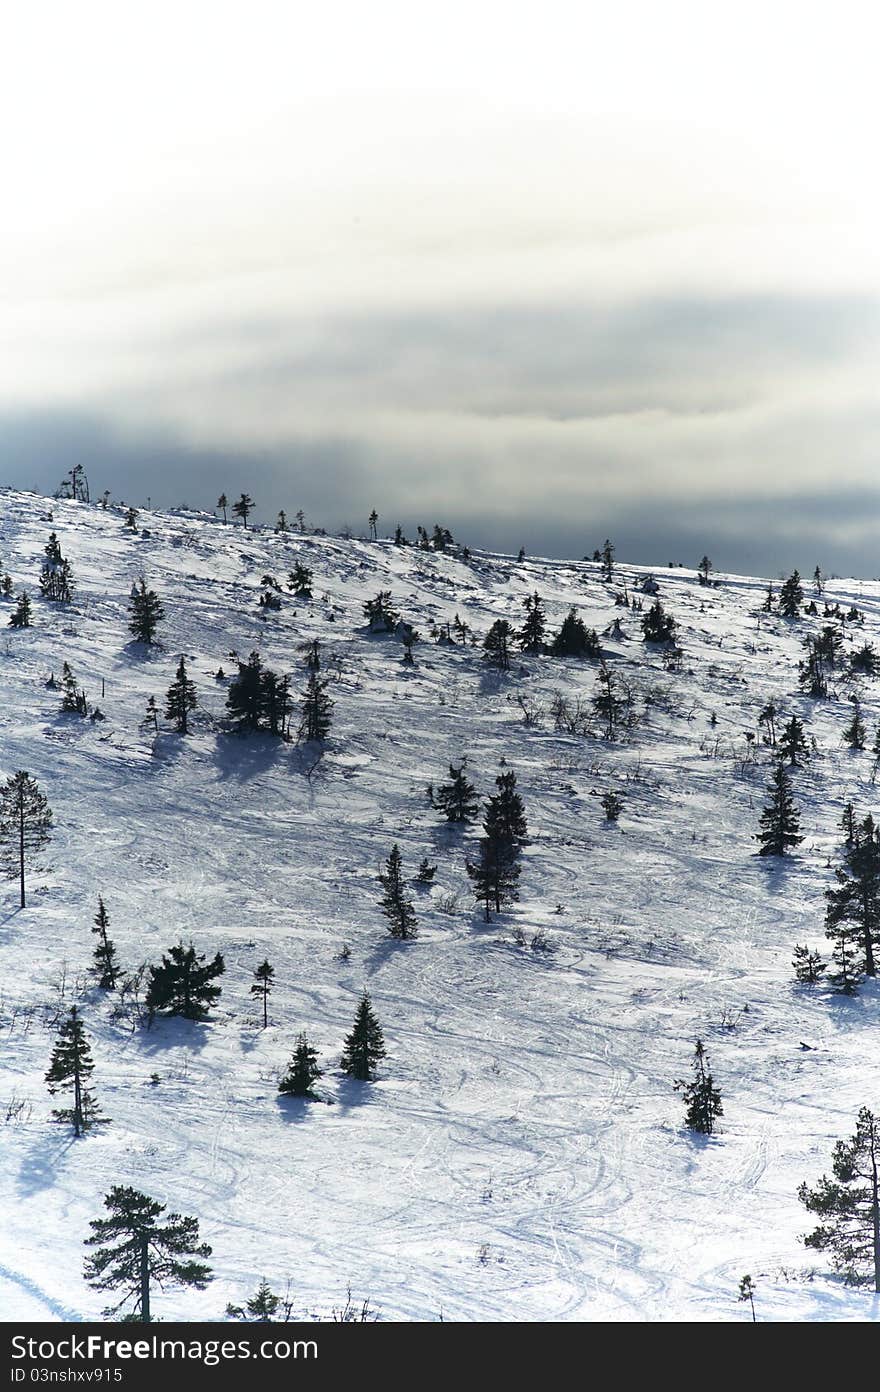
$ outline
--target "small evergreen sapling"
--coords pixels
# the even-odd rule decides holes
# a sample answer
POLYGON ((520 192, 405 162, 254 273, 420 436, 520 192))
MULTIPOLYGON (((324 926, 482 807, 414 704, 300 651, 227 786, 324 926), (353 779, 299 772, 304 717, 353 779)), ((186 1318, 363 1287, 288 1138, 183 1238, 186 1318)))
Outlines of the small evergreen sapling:
POLYGON ((73 1095, 71 1107, 53 1110, 53 1119, 60 1123, 72 1122, 75 1136, 79 1137, 95 1124, 106 1121, 86 1084, 95 1067, 77 1008, 74 1004, 67 1020, 61 1024, 45 1079, 51 1094, 55 1095, 58 1091, 70 1089, 73 1095))
POLYGON ((783 727, 776 748, 777 756, 791 767, 801 768, 810 758, 810 751, 806 741, 803 724, 797 716, 793 716, 783 727))
POLYGON ((852 750, 859 752, 865 749, 867 734, 861 714, 861 707, 857 697, 852 697, 853 711, 852 717, 844 732, 844 738, 848 747, 852 750))
POLYGON ((340 1066, 343 1073, 360 1081, 374 1081, 378 1062, 386 1056, 382 1029, 372 1009, 370 997, 365 988, 359 1002, 352 1031, 346 1038, 340 1066))
POLYGON ((268 1020, 268 997, 273 987, 275 971, 267 959, 254 970, 253 974, 255 979, 250 988, 250 993, 258 997, 262 1001, 263 1028, 267 1028, 268 1020))
POLYGON ((738 1300, 742 1303, 748 1302, 751 1310, 752 1322, 756 1322, 756 1316, 754 1298, 756 1287, 750 1275, 746 1275, 739 1281, 738 1294, 738 1300))
POLYGON ((420 863, 416 877, 416 881, 421 885, 430 885, 433 881, 438 868, 437 864, 431 864, 426 856, 420 863))
POLYGON ((479 812, 479 806, 474 786, 467 778, 465 771, 467 762, 465 758, 459 766, 449 765, 450 782, 442 784, 434 791, 433 785, 428 785, 428 798, 432 807, 443 812, 449 822, 466 824, 475 821, 479 812))
POLYGON ((696 1042, 693 1066, 695 1075, 692 1081, 676 1080, 675 1089, 683 1093, 686 1106, 685 1124, 692 1130, 700 1134, 711 1135, 715 1132, 717 1119, 723 1115, 723 1111, 720 1091, 715 1087, 711 1073, 707 1069, 707 1062, 703 1043, 699 1038, 696 1042))
POLYGON ((522 626, 517 635, 520 646, 524 652, 536 654, 543 652, 545 644, 546 618, 542 600, 536 591, 522 601, 525 612, 525 618, 522 626))
POLYGON ((334 703, 327 693, 328 680, 317 677, 316 671, 312 670, 309 675, 307 687, 302 701, 298 734, 299 739, 306 742, 324 740, 328 734, 332 723, 332 711, 334 703))
POLYGON ((202 1290, 213 1278, 211 1270, 202 1259, 211 1255, 211 1247, 199 1242, 199 1227, 197 1219, 171 1212, 163 1226, 158 1223, 167 1206, 128 1186, 113 1186, 103 1201, 109 1217, 91 1221, 92 1234, 84 1244, 97 1249, 84 1263, 85 1281, 98 1291, 123 1290, 122 1300, 103 1312, 106 1317, 114 1316, 131 1300, 133 1309, 124 1319, 144 1323, 151 1322, 151 1285, 154 1280, 163 1290, 170 1286, 190 1286, 202 1290))
POLYGON ((9 626, 17 628, 22 628, 31 626, 31 605, 29 596, 26 591, 22 591, 19 596, 16 608, 9 620, 9 626))
POLYGON ((379 880, 384 892, 381 903, 383 912, 389 923, 389 932, 392 937, 402 940, 413 940, 417 935, 417 921, 413 905, 406 892, 402 869, 402 861, 397 843, 395 843, 385 864, 385 870, 379 873, 379 880))
POLYGON ((798 570, 794 570, 792 574, 781 587, 779 597, 779 611, 785 618, 795 618, 799 615, 800 607, 804 600, 804 593, 798 570))
POLYGON ((99 895, 97 911, 92 932, 98 936, 99 942, 93 953, 95 965, 94 969, 98 977, 98 985, 101 989, 110 990, 115 988, 121 969, 118 964, 115 946, 108 936, 109 917, 102 897, 99 895))
POLYGON ((289 573, 288 580, 288 587, 296 598, 307 599, 312 599, 313 570, 298 561, 289 573))
POLYGON ((550 645, 550 652, 555 656, 567 656, 594 659, 601 655, 601 648, 597 632, 592 628, 588 629, 581 618, 579 618, 573 606, 562 623, 560 630, 550 645))
POLYGON ((508 671, 511 665, 510 656, 510 648, 515 632, 506 620, 500 619, 494 622, 483 642, 484 660, 491 665, 502 671, 508 671))
POLYGON ((318 1100, 313 1086, 323 1074, 318 1065, 318 1054, 309 1042, 305 1032, 301 1032, 297 1037, 293 1054, 286 1073, 279 1082, 279 1091, 280 1095, 318 1100))
POLYGON ((818 951, 811 951, 807 945, 795 944, 792 964, 798 981, 804 984, 812 986, 818 984, 826 969, 826 964, 818 951))
POLYGON ((72 597, 72 570, 69 562, 63 557, 56 533, 52 532, 45 548, 45 556, 41 569, 39 580, 41 593, 44 599, 54 602, 69 603, 72 597))

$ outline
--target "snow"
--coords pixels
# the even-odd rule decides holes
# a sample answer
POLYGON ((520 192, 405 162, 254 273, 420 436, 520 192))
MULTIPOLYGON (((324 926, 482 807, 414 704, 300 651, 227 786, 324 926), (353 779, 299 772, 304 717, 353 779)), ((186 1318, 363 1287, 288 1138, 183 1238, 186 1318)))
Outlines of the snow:
MULTIPOLYGON (((207 1290, 155 1293, 156 1312, 166 1319, 215 1318, 266 1279, 304 1314, 367 1297, 385 1320, 730 1320, 750 1318, 736 1287, 751 1272, 759 1319, 878 1319, 880 1297, 845 1288, 798 1239, 812 1224, 795 1191, 829 1169, 833 1142, 852 1133, 859 1106, 876 1106, 877 986, 851 999, 797 985, 790 966, 794 942, 822 945, 824 900, 844 802, 873 811, 872 756, 843 746, 851 686, 818 703, 797 693, 801 639, 824 621, 759 615, 767 580, 720 575, 718 588, 700 587, 694 570, 654 571, 662 604, 678 620, 684 659, 678 672, 641 641, 640 616, 613 603, 625 575, 632 591, 649 569, 623 565, 609 587, 594 563, 426 553, 378 542, 244 530, 197 512, 139 512, 139 536, 123 526, 124 511, 0 490, 0 563, 34 599, 34 628, 2 631, 0 646, 0 773, 31 772, 55 811, 54 839, 30 871, 26 910, 11 879, 0 898, 0 1318, 95 1319, 108 1300, 82 1283, 83 1242, 110 1186, 129 1183, 199 1221, 216 1279, 207 1290), (637 689, 640 724, 622 741, 555 733, 549 707, 554 692, 590 700, 595 663, 519 655, 509 675, 487 670, 478 648, 434 644, 428 629, 459 614, 481 636, 497 617, 521 623, 523 597, 538 590, 554 633, 571 605, 600 632, 619 616, 625 636, 603 641, 611 663, 637 689), (480 795, 491 792, 502 761, 515 770, 530 826, 517 907, 485 925, 463 863, 475 836, 443 824, 424 796, 464 754, 480 795), (124 966, 153 962, 180 938, 227 960, 219 1006, 205 1025, 162 1019, 150 1031, 119 1022, 89 973, 99 892, 124 966), (252 649, 305 689, 299 643, 320 637, 336 709, 325 757, 267 737, 240 738, 223 730, 227 678, 252 649), (750 766, 744 736, 771 695, 815 735, 819 754, 793 780, 805 841, 781 863, 756 856, 755 836, 770 765, 765 749, 750 766), (95 1055, 94 1091, 112 1123, 79 1140, 54 1123, 44 1079, 59 1010, 78 1002, 95 1055), (378 868, 396 840, 411 877, 424 854, 440 865, 433 886, 415 891, 419 939, 394 943, 379 908, 378 868), (364 985, 385 1031, 388 1056, 372 1086, 342 1079, 337 1061, 364 985), (689 1074, 696 1037, 703 1037, 725 1108, 718 1136, 688 1134, 674 1080, 689 1074), (148 696, 163 703, 181 653, 200 695, 190 737, 139 730, 148 696), (275 1085, 302 1028, 320 1051, 326 1106, 278 1098, 275 1085), (423 636, 408 670, 398 640, 366 632, 361 605, 383 588, 423 636), (130 643, 128 593, 142 574, 167 610, 156 650, 130 643), (50 530, 73 565, 73 605, 42 602, 36 580, 50 530), (298 558, 314 569, 314 599, 258 609, 263 574, 284 578, 298 558), (66 659, 105 722, 60 715, 60 693, 44 684, 66 659), (265 956, 277 971, 267 1031, 249 985, 265 956), (605 823, 599 797, 614 787, 625 802, 619 824, 605 823), (544 708, 537 725, 525 725, 517 694, 544 708), (11 1097, 24 1101, 20 1116, 5 1119, 11 1097), (528 946, 542 931, 552 951, 528 946)), ((880 583, 832 580, 826 595, 866 614, 848 641, 879 640, 880 583)), ((876 682, 858 681, 869 732, 880 716, 876 682)))

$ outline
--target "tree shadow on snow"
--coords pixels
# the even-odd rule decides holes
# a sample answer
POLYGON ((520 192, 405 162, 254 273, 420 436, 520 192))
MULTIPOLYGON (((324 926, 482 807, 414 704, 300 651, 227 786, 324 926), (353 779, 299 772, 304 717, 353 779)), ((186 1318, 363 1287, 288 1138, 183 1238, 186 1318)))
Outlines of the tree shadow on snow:
MULTIPOLYGON (((65 1133, 53 1137, 47 1142, 42 1139, 28 1151, 22 1161, 16 1186, 18 1194, 22 1197, 30 1197, 55 1185, 58 1179, 58 1169, 73 1146, 79 1142, 67 1125, 65 1133)), ((79 1139, 84 1144, 89 1140, 87 1136, 79 1139)))
POLYGON ((336 1099, 337 1103, 343 1110, 347 1110, 372 1104, 375 1100, 372 1090, 375 1084, 370 1082, 356 1080, 344 1075, 340 1080, 336 1099))
POLYGON ((287 748, 285 741, 259 733, 249 735, 230 733, 218 735, 215 741, 213 761, 221 780, 246 782, 265 773, 276 766, 280 751, 287 748))
POLYGON ((206 1022, 186 1020, 182 1017, 163 1017, 157 1016, 151 1027, 145 1027, 140 1036, 140 1045, 143 1052, 148 1055, 154 1055, 178 1048, 182 1048, 192 1052, 200 1052, 208 1041, 209 1033, 206 1022))
POLYGON ((323 1105, 332 1105, 331 1099, 318 1096, 314 1098, 302 1098, 286 1096, 279 1093, 275 1100, 279 1115, 284 1122, 292 1124, 302 1123, 310 1119, 313 1108, 323 1105))
POLYGON ((418 939, 396 939, 387 934, 386 937, 377 943, 365 959, 364 967, 371 974, 378 968, 384 965, 400 952, 418 947, 418 939))

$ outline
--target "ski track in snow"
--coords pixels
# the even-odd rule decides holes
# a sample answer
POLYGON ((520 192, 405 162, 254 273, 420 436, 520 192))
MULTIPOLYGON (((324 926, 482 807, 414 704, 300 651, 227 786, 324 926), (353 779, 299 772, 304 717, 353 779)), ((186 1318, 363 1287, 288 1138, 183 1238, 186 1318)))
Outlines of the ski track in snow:
MULTIPOLYGON (((848 689, 815 703, 796 691, 801 637, 823 621, 758 616, 767 582, 723 575, 719 589, 698 587, 693 570, 656 571, 662 602, 680 624, 684 670, 670 672, 641 641, 640 616, 618 606, 595 565, 477 553, 470 562, 379 543, 247 531, 197 513, 139 514, 149 537, 124 530, 121 512, 0 490, 0 562, 34 598, 34 628, 6 634, 0 655, 2 772, 28 769, 46 791, 56 816, 53 840, 29 874, 29 906, 21 912, 10 882, 0 911, 0 1123, 13 1096, 25 1112, 2 1125, 0 1319, 97 1317, 106 1299, 82 1283, 83 1241, 110 1185, 128 1182, 200 1221, 216 1277, 206 1292, 169 1291, 156 1298, 164 1319, 215 1317, 265 1277, 305 1314, 367 1296, 385 1319, 743 1319, 736 1286, 746 1270, 758 1278, 761 1319, 878 1318, 878 1301, 840 1286, 797 1240, 808 1224, 795 1190, 829 1168, 833 1141, 850 1133, 859 1105, 877 1105, 873 1058, 880 993, 868 985, 853 1002, 796 987, 789 962, 795 940, 818 944, 841 807, 851 796, 862 815, 874 806, 870 756, 842 748, 848 689), (428 628, 459 614, 481 636, 497 616, 520 623, 523 597, 538 590, 554 632, 571 604, 600 632, 620 617, 624 639, 602 639, 610 664, 637 687, 641 724, 619 743, 555 732, 549 710, 554 691, 589 702, 596 665, 518 654, 508 677, 486 671, 477 648, 433 645, 428 628), (150 1032, 118 1024, 89 976, 96 895, 103 894, 124 965, 153 961, 180 937, 227 959, 220 1006, 205 1025, 159 1020, 150 1032), (464 754, 481 796, 492 790, 500 759, 516 771, 529 822, 518 905, 487 926, 474 908, 463 862, 478 833, 442 825, 424 794, 464 754), (304 751, 261 737, 241 740, 222 731, 228 677, 252 649, 304 687, 299 644, 320 637, 336 709, 326 756, 307 780, 304 751), (754 855, 768 762, 737 767, 758 712, 771 696, 815 734, 821 753, 794 781, 806 841, 785 866, 754 855), (77 998, 95 1051, 94 1089, 112 1122, 78 1143, 52 1124, 44 1079, 57 1011, 77 998), (414 893, 420 936, 414 944, 391 943, 378 904, 377 870, 397 840, 410 876, 424 854, 439 864, 436 885, 414 893), (722 1134, 705 1141, 687 1134, 672 1080, 688 1075, 695 1037, 704 1038, 725 1105, 722 1134), (364 984, 385 1029, 388 1057, 370 1088, 344 1081, 334 1069, 364 984), (190 738, 139 730, 148 695, 161 704, 182 652, 200 696, 190 738), (275 1084, 302 1027, 319 1047, 327 1105, 281 1102, 275 1084), (385 587, 421 633, 415 670, 402 669, 399 644, 364 632, 362 603, 385 587), (155 652, 132 646, 126 626, 129 588, 143 573, 167 609, 155 652), (36 576, 50 529, 74 567, 75 601, 63 610, 40 601, 36 576), (266 615, 256 606, 264 573, 285 577, 298 557, 315 569, 314 598, 266 615), (107 719, 100 725, 59 714, 60 694, 44 685, 65 659, 107 719), (249 983, 265 955, 277 968, 268 1030, 261 1030, 249 983), (618 825, 605 823, 598 797, 613 786, 625 801, 618 825), (514 945, 513 928, 551 939, 548 953, 514 945), (516 694, 544 708, 539 726, 525 726, 516 694)), ((880 584, 835 580, 827 594, 866 613, 849 642, 880 641, 880 584)), ((858 683, 870 732, 880 716, 877 682, 858 683)), ((631 590, 644 572, 621 565, 631 590)))

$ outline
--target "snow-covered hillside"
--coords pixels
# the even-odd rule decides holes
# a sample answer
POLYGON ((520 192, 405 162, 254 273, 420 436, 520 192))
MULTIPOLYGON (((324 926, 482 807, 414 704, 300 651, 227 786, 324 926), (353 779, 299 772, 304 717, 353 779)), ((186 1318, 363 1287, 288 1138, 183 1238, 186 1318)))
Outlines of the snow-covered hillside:
MULTIPOLYGON (((47 795, 56 820, 52 841, 29 874, 28 908, 19 910, 16 880, 4 882, 0 923, 0 1313, 3 1318, 96 1318, 108 1300, 82 1283, 83 1242, 110 1186, 127 1183, 199 1220, 216 1278, 206 1291, 155 1293, 157 1316, 212 1319, 251 1293, 263 1275, 280 1292, 289 1278, 297 1311, 327 1313, 351 1292, 395 1320, 743 1319, 736 1285, 750 1271, 760 1318, 880 1318, 880 1298, 844 1288, 797 1238, 812 1225, 795 1191, 829 1169, 833 1142, 852 1133, 859 1106, 877 1106, 878 988, 869 983, 853 999, 796 984, 790 964, 795 941, 823 945, 824 899, 846 800, 863 815, 876 806, 872 756, 844 746, 851 685, 818 702, 797 691, 802 639, 823 621, 758 614, 767 581, 722 575, 716 589, 682 568, 657 572, 661 603, 677 619, 683 658, 677 671, 641 641, 640 615, 615 605, 614 593, 645 574, 625 564, 606 585, 594 563, 433 553, 376 542, 243 530, 201 513, 140 513, 135 536, 118 510, 0 491, 0 567, 33 596, 33 628, 7 628, 14 600, 0 599, 0 775, 27 769, 47 795), (639 724, 619 742, 554 730, 553 693, 590 702, 598 670, 595 662, 518 654, 508 675, 489 669, 478 647, 433 642, 430 628, 460 616, 481 638, 497 617, 521 625, 525 595, 539 592, 554 633, 571 605, 601 633, 619 617, 623 636, 602 639, 610 664, 635 687, 639 724), (424 789, 463 756, 482 797, 503 766, 514 769, 530 826, 516 907, 484 924, 464 868, 480 830, 455 831, 428 803, 424 789), (158 1019, 151 1030, 113 1020, 114 997, 94 985, 92 919, 101 893, 122 963, 131 970, 181 939, 227 960, 220 1003, 207 1024, 158 1019), (320 637, 335 707, 325 755, 262 735, 243 738, 225 731, 228 678, 254 648, 301 693, 306 675, 299 644, 320 637), (791 858, 758 857, 755 838, 770 767, 756 721, 768 698, 803 719, 819 751, 793 782, 805 840, 791 858), (95 1093, 112 1122, 79 1140, 53 1122, 45 1075, 60 1009, 77 1001, 93 1046, 95 1093), (410 877, 425 855, 439 866, 433 886, 414 891, 419 938, 395 943, 379 908, 378 870, 396 841, 410 877), (335 1069, 363 986, 368 986, 389 1051, 374 1085, 344 1080, 335 1069), (673 1080, 689 1076, 696 1037, 704 1039, 725 1109, 720 1135, 689 1134, 673 1080), (320 1049, 326 1105, 279 1100, 276 1081, 302 1028, 320 1049), (161 707, 182 653, 199 693, 190 736, 139 728, 150 695, 161 707), (361 606, 384 588, 422 635, 409 669, 398 640, 368 634, 361 606), (133 644, 127 628, 131 584, 143 575, 166 607, 155 649, 133 644), (50 530, 74 568, 73 604, 43 602, 36 582, 50 530), (298 558, 314 569, 314 599, 260 609, 263 575, 284 579, 298 558), (67 660, 104 722, 60 714, 60 692, 45 683, 67 660), (277 972, 265 1031, 249 986, 266 956, 277 972), (599 798, 613 788, 624 800, 618 824, 605 821, 599 798)), ((848 641, 880 640, 880 584, 831 580, 826 597, 865 612, 848 641)), ((870 735, 880 715, 877 683, 860 682, 870 735)))

